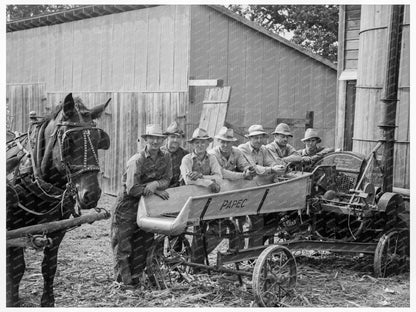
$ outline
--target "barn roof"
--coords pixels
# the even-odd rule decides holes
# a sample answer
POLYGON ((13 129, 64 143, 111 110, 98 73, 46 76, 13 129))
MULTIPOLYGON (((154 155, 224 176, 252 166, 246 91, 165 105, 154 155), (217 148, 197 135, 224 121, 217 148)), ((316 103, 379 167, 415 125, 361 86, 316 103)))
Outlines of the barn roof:
MULTIPOLYGON (((7 32, 11 32, 33 28, 58 24, 90 18, 140 9, 157 6, 155 5, 84 5, 76 8, 53 13, 36 16, 34 17, 7 22, 6 26, 7 32)), ((332 69, 337 70, 337 66, 330 61, 301 47, 278 35, 271 32, 239 15, 232 12, 223 6, 217 5, 208 5, 213 9, 275 40, 298 51, 315 60, 324 64, 332 69)))

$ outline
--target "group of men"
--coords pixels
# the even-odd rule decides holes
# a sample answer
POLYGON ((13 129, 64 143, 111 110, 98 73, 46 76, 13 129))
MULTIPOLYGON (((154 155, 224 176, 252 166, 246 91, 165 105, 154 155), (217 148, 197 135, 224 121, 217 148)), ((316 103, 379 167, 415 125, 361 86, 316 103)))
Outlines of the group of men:
MULTIPOLYGON (((279 124, 273 133, 274 139, 273 143, 266 144, 268 134, 261 125, 251 125, 246 136, 249 141, 237 147, 233 145, 237 141, 232 130, 223 126, 215 136, 219 144, 208 151, 209 144, 215 140, 203 129, 197 127, 189 140, 190 152, 182 148, 184 133, 175 121, 163 133, 160 125, 154 124, 147 125, 145 133, 142 137, 146 143, 144 149, 132 156, 128 161, 122 179, 122 185, 113 214, 111 228, 111 242, 114 258, 114 271, 116 281, 129 285, 137 285, 143 280, 147 253, 153 241, 154 234, 141 230, 136 222, 138 203, 142 196, 156 195, 165 200, 169 199, 167 188, 193 184, 209 188, 211 192, 218 193, 221 189, 219 181, 223 179, 233 180, 244 179, 250 180, 256 176, 267 176, 278 177, 284 174, 289 164, 301 164, 310 168, 326 154, 334 150, 317 145, 321 142, 317 131, 311 128, 307 129, 302 140, 305 144, 305 148, 298 151, 287 142, 293 136, 288 125, 283 123, 279 124)), ((268 220, 258 216, 252 220, 258 227, 268 220)), ((201 243, 195 235, 191 250, 195 251, 201 243)), ((203 262, 200 252, 195 252, 192 261, 203 262)), ((218 230, 218 224, 213 220, 209 226, 214 231, 218 230)), ((206 248, 208 253, 215 247, 215 243, 206 248)), ((240 216, 239 227, 243 223, 240 216)))

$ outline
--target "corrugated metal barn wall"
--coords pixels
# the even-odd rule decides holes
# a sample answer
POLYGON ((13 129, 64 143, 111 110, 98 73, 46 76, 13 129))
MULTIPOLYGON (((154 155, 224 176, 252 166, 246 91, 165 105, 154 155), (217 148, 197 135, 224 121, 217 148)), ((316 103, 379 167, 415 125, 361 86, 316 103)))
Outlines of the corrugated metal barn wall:
MULTIPOLYGON (((23 103, 40 102, 33 96, 34 92, 23 91, 29 88, 38 90, 46 100, 41 104, 33 107, 40 114, 47 113, 47 108, 55 105, 69 92, 73 92, 75 96, 80 96, 88 107, 103 103, 111 96, 112 102, 99 124, 111 135, 111 146, 103 158, 103 190, 110 193, 116 193, 126 161, 138 148, 137 139, 144 131, 146 123, 161 123, 164 128, 175 118, 184 124, 188 103, 189 41, 189 6, 160 6, 49 26, 7 33, 7 84, 8 104, 12 112, 18 112, 21 106, 20 113, 25 114, 29 111, 23 103)), ((16 129, 26 129, 27 117, 15 116, 16 129)))
MULTIPOLYGON (((197 79, 224 79, 224 85, 232 86, 230 103, 226 121, 245 132, 250 125, 259 123, 270 130, 275 128, 277 118, 305 118, 307 111, 314 111, 314 127, 318 129, 322 137, 323 145, 334 146, 334 138, 336 99, 336 70, 325 65, 276 40, 265 35, 207 6, 192 6, 191 13, 191 38, 190 77, 197 79)), ((188 122, 198 125, 204 90, 200 87, 191 101, 188 122)), ((296 127, 292 144, 301 149, 304 129, 296 127)))

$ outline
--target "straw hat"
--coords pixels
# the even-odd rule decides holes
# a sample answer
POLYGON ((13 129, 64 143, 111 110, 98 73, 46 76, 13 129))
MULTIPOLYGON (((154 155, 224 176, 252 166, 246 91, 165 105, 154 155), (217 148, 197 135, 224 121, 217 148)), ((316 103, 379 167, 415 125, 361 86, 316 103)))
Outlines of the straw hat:
POLYGON ((207 140, 210 142, 214 141, 213 140, 213 138, 208 135, 207 131, 201 128, 196 128, 193 133, 191 139, 186 142, 188 142, 192 143, 195 140, 207 140))
POLYGON ((237 138, 234 138, 233 133, 233 129, 230 129, 224 126, 224 127, 221 128, 218 133, 215 137, 216 138, 225 141, 229 141, 233 142, 237 141, 237 138))
POLYGON ((315 129, 311 128, 308 128, 305 132, 304 138, 300 140, 303 142, 312 138, 316 138, 318 143, 322 142, 321 141, 321 139, 318 134, 318 133, 315 129))
POLYGON ((284 135, 293 137, 292 132, 291 134, 290 129, 288 125, 284 123, 281 123, 277 125, 274 132, 271 133, 274 134, 282 134, 284 135))
POLYGON ((248 134, 244 136, 248 138, 250 138, 248 137, 259 135, 266 135, 268 134, 264 131, 263 126, 259 125, 253 125, 248 128, 248 134))
POLYGON ((161 126, 158 124, 147 124, 146 127, 145 134, 142 134, 141 137, 145 139, 146 139, 147 136, 164 137, 162 138, 166 137, 162 132, 161 126))
POLYGON ((176 121, 173 121, 167 128, 165 132, 162 134, 167 135, 171 135, 184 136, 184 131, 181 129, 176 121))

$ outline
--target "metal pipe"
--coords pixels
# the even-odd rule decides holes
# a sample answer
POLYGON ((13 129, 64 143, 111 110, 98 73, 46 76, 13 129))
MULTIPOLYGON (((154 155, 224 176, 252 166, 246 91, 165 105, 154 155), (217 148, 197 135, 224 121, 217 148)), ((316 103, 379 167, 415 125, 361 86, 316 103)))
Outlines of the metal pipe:
POLYGON ((253 273, 251 272, 241 270, 237 270, 229 269, 223 267, 211 266, 206 265, 192 262, 188 262, 184 261, 181 264, 188 266, 207 270, 208 271, 213 271, 223 273, 229 273, 238 275, 242 276, 251 277, 253 273))
POLYGON ((382 119, 379 125, 382 131, 383 140, 385 141, 383 153, 383 167, 384 171, 383 180, 383 192, 391 192, 393 187, 393 176, 394 154, 395 124, 397 103, 398 99, 398 83, 399 73, 401 40, 402 34, 401 26, 403 19, 404 5, 392 5, 392 9, 389 27, 388 28, 388 51, 386 75, 384 87, 384 96, 381 100, 383 104, 381 105, 382 115, 381 113, 382 119))

